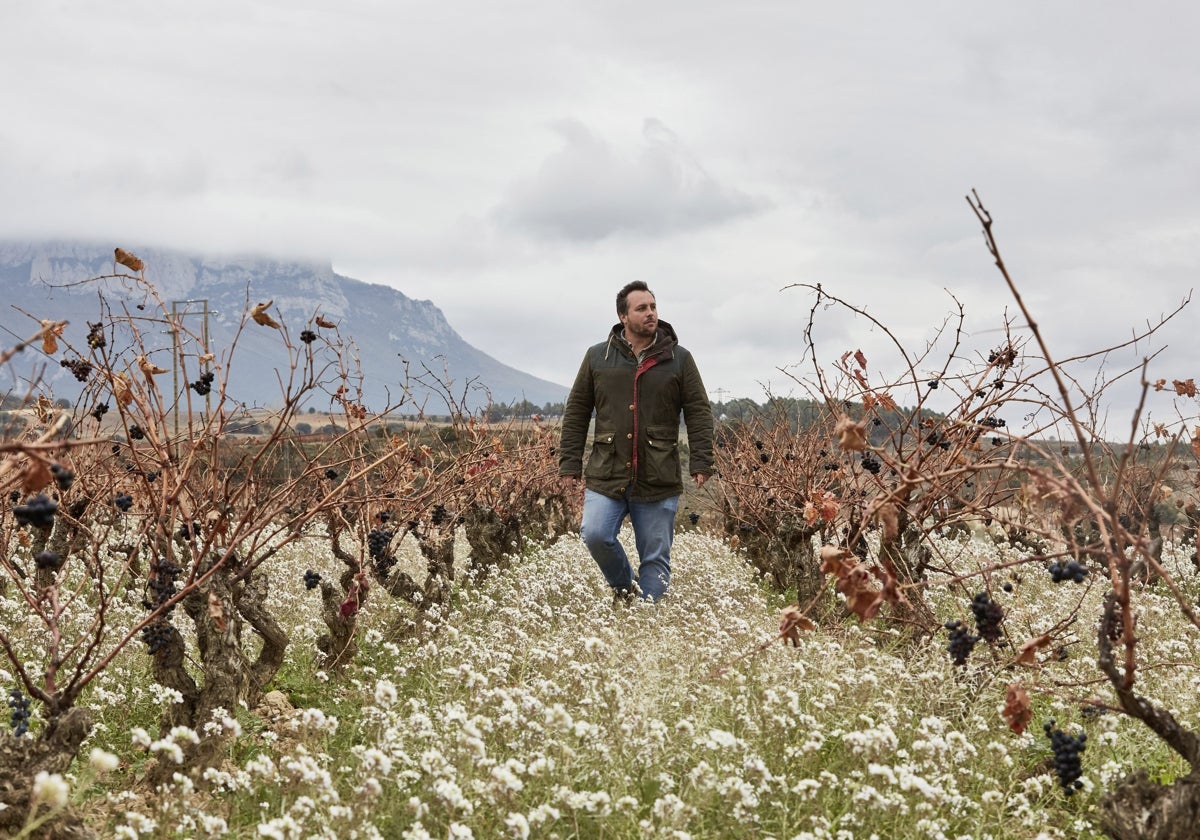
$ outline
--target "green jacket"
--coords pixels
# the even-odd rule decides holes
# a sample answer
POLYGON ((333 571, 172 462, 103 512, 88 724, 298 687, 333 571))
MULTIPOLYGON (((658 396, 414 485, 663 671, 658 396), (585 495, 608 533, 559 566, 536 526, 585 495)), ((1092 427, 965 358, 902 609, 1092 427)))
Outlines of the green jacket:
POLYGON ((659 320, 657 341, 642 354, 641 363, 623 337, 621 323, 614 326, 607 341, 588 348, 563 412, 559 453, 559 475, 585 477, 588 489, 617 499, 630 490, 630 498, 640 501, 659 501, 683 493, 679 443, 680 415, 686 425, 690 459, 688 474, 713 474, 713 415, 707 394, 692 354, 679 345, 673 327, 659 320), (585 471, 581 466, 593 411, 596 419, 592 450, 585 471))

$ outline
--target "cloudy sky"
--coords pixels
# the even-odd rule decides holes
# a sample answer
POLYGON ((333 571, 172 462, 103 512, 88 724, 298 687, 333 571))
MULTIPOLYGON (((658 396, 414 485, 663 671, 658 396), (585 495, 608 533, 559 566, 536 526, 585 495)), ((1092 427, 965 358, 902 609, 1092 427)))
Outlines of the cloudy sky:
MULTIPOLYGON (((994 217, 1004 256, 1055 352, 1064 357, 1126 340, 1135 328, 1175 308, 1195 284, 1200 230, 1200 8, 1186 3, 819 3, 802 0, 530 0, 423 3, 376 0, 188 0, 1 0, 0 228, 8 236, 85 238, 209 251, 324 258, 341 273, 435 302, 465 339, 511 366, 569 385, 586 345, 601 340, 614 320, 613 295, 627 280, 645 279, 658 294, 660 311, 695 355, 714 399, 800 393, 782 369, 801 361, 811 294, 795 284, 816 284, 870 311, 911 348, 923 347, 958 298, 967 310, 966 346, 986 353, 1012 306, 964 196, 976 188, 994 217)), ((1200 374, 1193 307, 1161 339, 1110 359, 1111 372, 1166 343, 1151 376, 1183 379, 1200 374)), ((816 335, 823 360, 862 347, 872 365, 888 368, 887 342, 880 331, 824 313, 816 335)))

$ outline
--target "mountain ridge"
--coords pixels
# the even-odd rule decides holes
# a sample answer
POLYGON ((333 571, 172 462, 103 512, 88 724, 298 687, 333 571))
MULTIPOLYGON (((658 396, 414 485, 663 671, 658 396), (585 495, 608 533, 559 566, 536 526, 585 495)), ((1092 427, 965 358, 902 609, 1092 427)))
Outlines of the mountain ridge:
MULTIPOLYGON (((491 401, 502 405, 526 400, 536 405, 564 401, 568 389, 505 365, 474 346, 456 332, 433 301, 412 299, 388 285, 369 283, 338 274, 328 262, 240 254, 205 255, 150 247, 132 250, 145 264, 144 276, 165 303, 183 313, 184 325, 197 335, 207 329, 209 348, 219 357, 237 341, 237 348, 226 376, 228 394, 237 401, 263 406, 283 401, 281 382, 289 371, 280 334, 256 326, 236 334, 246 308, 271 300, 270 315, 284 324, 293 343, 318 314, 336 323, 343 340, 352 341, 361 372, 361 400, 374 412, 394 404, 407 378, 425 371, 435 387, 417 387, 401 411, 411 411, 422 405, 436 414, 446 393, 472 411, 491 401), (208 301, 208 319, 202 317, 201 301, 208 301)), ((123 305, 135 320, 145 322, 143 341, 155 332, 153 302, 136 282, 120 277, 130 271, 114 262, 112 248, 97 242, 61 241, 0 241, 0 280, 8 305, 0 310, 0 323, 14 343, 33 333, 42 317, 70 321, 65 337, 74 347, 86 347, 87 324, 102 318, 101 296, 115 314, 123 305)), ((76 397, 81 385, 54 359, 46 358, 41 380, 59 397, 76 397)), ((30 372, 9 369, 0 380, 7 390, 20 390, 19 376, 30 372)))

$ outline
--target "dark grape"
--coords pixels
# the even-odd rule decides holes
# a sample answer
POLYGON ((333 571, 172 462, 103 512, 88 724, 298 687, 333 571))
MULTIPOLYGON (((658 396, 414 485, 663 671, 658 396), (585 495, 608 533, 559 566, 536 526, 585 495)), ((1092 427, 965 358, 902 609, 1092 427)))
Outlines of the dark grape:
POLYGON ((1054 757, 1054 768, 1060 784, 1067 796, 1073 795, 1075 791, 1083 787, 1082 777, 1081 755, 1086 749, 1087 734, 1082 732, 1077 735, 1069 735, 1056 727, 1055 721, 1051 720, 1045 723, 1043 728, 1050 741, 1054 757))
POLYGON ((975 620, 977 630, 981 638, 990 643, 997 642, 1002 637, 1000 624, 1004 616, 1002 608, 985 592, 978 592, 972 600, 971 607, 975 620))
POLYGON ((29 700, 19 688, 10 689, 8 703, 12 710, 10 722, 15 737, 20 737, 28 731, 28 724, 30 719, 29 700))
POLYGON ((691 524, 694 526, 698 524, 700 518, 699 514, 695 512, 688 513, 688 518, 691 524))
POLYGON ((864 470, 865 470, 873 475, 878 475, 881 469, 881 463, 869 453, 862 455, 861 464, 864 470))
POLYGON ((75 478, 73 471, 59 463, 56 462, 51 464, 50 471, 59 489, 65 491, 71 487, 75 478))
POLYGON ((90 375, 93 369, 93 365, 88 361, 80 358, 74 359, 65 359, 61 360, 60 365, 65 368, 69 369, 77 380, 81 382, 86 382, 90 375))
POLYGON ((305 329, 300 334, 300 340, 306 344, 310 344, 317 339, 316 333, 309 329, 305 329))
POLYGON ((133 498, 131 494, 125 493, 114 496, 113 503, 117 508, 123 512, 130 510, 133 504, 133 498))
POLYGON ((303 580, 306 588, 311 590, 317 587, 321 579, 321 575, 310 569, 303 574, 303 580))
POLYGON ((1086 578, 1088 573, 1086 567, 1074 560, 1070 560, 1064 564, 1057 561, 1048 566, 1048 570, 1054 583, 1059 583, 1070 580, 1076 583, 1082 583, 1086 578))
POLYGON ((375 528, 368 533, 368 549, 370 557, 376 561, 382 560, 386 555, 388 547, 394 536, 394 532, 390 530, 375 528))
POLYGON ((62 565, 62 560, 59 554, 49 550, 45 550, 35 555, 34 560, 38 569, 56 570, 62 565))
POLYGON ((201 396, 205 396, 210 393, 215 376, 212 371, 206 371, 200 375, 199 379, 195 382, 190 383, 189 387, 201 396))
POLYGON ((967 627, 959 620, 951 620, 944 625, 949 632, 948 650, 955 666, 964 666, 980 637, 971 633, 967 627))
POLYGON ((106 339, 103 330, 103 324, 88 322, 89 331, 87 337, 88 346, 94 349, 99 349, 106 346, 106 339))
POLYGON ((327 468, 324 473, 325 478, 331 480, 335 480, 338 476, 337 471, 332 468, 327 468))
POLYGON ((27 500, 25 504, 16 506, 13 511, 18 523, 31 525, 41 528, 48 528, 53 525, 54 517, 59 504, 43 494, 27 500))
POLYGON ((129 438, 132 440, 140 440, 145 438, 145 433, 137 424, 129 426, 129 438))

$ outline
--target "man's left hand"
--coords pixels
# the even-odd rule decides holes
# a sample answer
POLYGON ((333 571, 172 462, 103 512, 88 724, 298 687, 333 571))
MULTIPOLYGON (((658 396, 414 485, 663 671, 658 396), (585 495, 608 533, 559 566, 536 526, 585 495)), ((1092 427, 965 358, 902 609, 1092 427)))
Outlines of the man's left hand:
POLYGON ((696 473, 692 477, 696 484, 698 488, 703 486, 706 481, 708 477, 706 474, 696 473))

